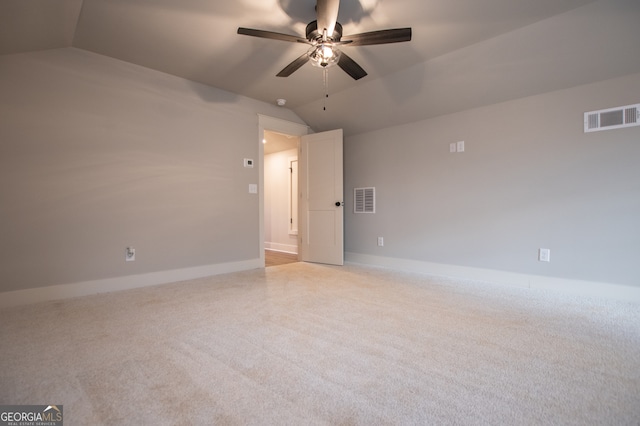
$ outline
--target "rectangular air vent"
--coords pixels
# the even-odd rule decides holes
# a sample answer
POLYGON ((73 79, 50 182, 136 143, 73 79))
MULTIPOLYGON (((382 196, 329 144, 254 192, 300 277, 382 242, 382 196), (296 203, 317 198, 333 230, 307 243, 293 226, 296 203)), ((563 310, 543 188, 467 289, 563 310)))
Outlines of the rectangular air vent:
POLYGON ((368 187, 366 188, 354 188, 354 213, 375 213, 375 187, 368 187))
POLYGON ((590 132, 636 126, 640 125, 640 104, 632 105, 588 112, 584 113, 584 132, 590 132))

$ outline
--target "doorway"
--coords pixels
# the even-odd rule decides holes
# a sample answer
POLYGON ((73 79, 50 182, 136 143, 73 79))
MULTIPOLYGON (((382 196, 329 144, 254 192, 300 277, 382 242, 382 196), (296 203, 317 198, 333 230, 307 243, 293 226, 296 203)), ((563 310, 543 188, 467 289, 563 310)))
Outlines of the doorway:
POLYGON ((265 265, 269 266, 297 261, 298 255, 298 157, 299 137, 269 130, 265 130, 263 139, 264 211, 264 233, 265 265))
MULTIPOLYGON (((265 137, 270 132, 299 137, 298 148, 298 158, 300 179, 299 184, 299 216, 300 222, 297 238, 297 249, 300 261, 338 265, 343 265, 344 258, 343 211, 343 133, 341 129, 310 134, 308 126, 259 114, 259 183, 258 187, 259 203, 259 252, 261 263, 265 265, 265 137)), ((294 225, 294 218, 289 216, 290 226, 294 225)), ((289 162, 292 171, 294 163, 289 162)))
POLYGON ((258 135, 259 155, 258 159, 259 163, 259 189, 258 193, 259 197, 259 239, 258 243, 259 247, 259 255, 263 265, 265 265, 265 177, 264 151, 266 144, 264 144, 265 134, 270 132, 279 133, 285 135, 300 137, 309 133, 309 127, 305 125, 264 115, 258 113, 259 123, 259 131, 258 135))

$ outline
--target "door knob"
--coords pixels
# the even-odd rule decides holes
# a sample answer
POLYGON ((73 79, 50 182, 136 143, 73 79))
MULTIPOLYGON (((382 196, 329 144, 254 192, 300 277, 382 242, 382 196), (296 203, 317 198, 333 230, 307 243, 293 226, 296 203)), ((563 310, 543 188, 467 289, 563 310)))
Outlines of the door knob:
POLYGON ((342 202, 338 201, 335 203, 335 206, 339 207, 342 206, 342 202))

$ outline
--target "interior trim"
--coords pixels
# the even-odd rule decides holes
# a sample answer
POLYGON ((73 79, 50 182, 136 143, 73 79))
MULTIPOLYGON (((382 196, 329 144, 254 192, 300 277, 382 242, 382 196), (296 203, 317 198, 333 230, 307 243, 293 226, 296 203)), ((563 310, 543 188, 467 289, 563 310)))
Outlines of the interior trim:
POLYGON ((19 290, 0 293, 0 308, 50 301, 117 291, 152 286, 200 278, 222 274, 260 268, 264 266, 258 258, 250 260, 164 271, 104 279, 19 290))
POLYGON ((640 303, 640 287, 634 287, 616 284, 568 279, 515 273, 504 271, 427 262, 355 253, 345 251, 345 260, 349 263, 380 267, 409 272, 415 272, 450 278, 468 280, 489 282, 496 284, 562 292, 578 296, 594 297, 629 302, 640 303))

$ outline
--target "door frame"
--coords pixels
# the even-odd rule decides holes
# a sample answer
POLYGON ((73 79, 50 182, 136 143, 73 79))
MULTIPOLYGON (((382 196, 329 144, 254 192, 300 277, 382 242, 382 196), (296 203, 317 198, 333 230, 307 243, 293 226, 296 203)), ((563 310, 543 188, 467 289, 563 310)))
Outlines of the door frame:
POLYGON ((264 221, 264 148, 263 140, 265 130, 281 133, 298 137, 312 133, 310 127, 306 125, 260 114, 258 114, 259 121, 258 128, 258 137, 259 153, 258 157, 259 175, 258 191, 259 199, 259 255, 261 266, 265 267, 264 240, 265 236, 264 221))

